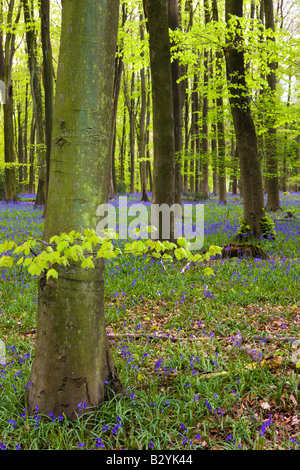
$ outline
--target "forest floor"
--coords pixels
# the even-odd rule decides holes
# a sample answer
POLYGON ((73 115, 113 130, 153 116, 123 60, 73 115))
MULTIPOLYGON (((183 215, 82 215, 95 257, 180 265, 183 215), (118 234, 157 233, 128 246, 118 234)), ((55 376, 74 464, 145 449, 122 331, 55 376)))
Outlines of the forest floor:
MULTIPOLYGON (((24 398, 34 351, 36 333, 37 281, 19 267, 0 271, 0 338, 6 343, 6 364, 0 367, 0 449, 55 449, 194 450, 261 450, 300 449, 300 404, 299 375, 293 359, 295 340, 300 339, 300 262, 300 193, 281 194, 283 212, 275 216, 276 239, 258 242, 268 255, 268 259, 248 258, 212 259, 208 262, 215 274, 204 276, 204 267, 201 263, 188 266, 182 261, 163 262, 156 260, 147 263, 141 258, 127 255, 108 262, 106 266, 105 284, 106 326, 112 352, 125 392, 123 396, 116 396, 101 406, 98 412, 86 419, 84 404, 79 404, 77 421, 70 422, 62 416, 42 418, 37 411, 32 417, 28 415, 24 398), (284 218, 288 210, 297 217, 284 218)), ((28 236, 41 237, 44 221, 41 210, 34 209, 30 196, 15 204, 0 204, 0 238, 24 241, 28 236)), ((242 200, 236 196, 229 196, 227 205, 219 205, 214 197, 205 202, 205 249, 211 245, 224 246, 235 233, 242 215, 242 200)), ((139 194, 127 197, 130 203, 139 202, 139 194)))

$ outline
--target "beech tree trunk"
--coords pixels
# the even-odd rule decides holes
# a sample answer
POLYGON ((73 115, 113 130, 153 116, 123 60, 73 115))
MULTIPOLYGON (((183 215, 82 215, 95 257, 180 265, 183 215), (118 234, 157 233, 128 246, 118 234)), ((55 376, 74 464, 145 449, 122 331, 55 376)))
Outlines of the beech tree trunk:
MULTIPOLYGON (((140 72, 141 96, 140 123, 139 128, 139 150, 140 170, 141 192, 141 200, 145 202, 148 201, 147 188, 147 171, 146 148, 146 117, 147 107, 146 84, 145 69, 143 66, 140 72)), ((144 26, 142 23, 142 14, 140 17, 140 37, 142 42, 144 39, 144 26)))
MULTIPOLYGON (((201 149, 202 151, 201 166, 200 191, 207 199, 209 196, 209 150, 208 127, 208 97, 207 93, 209 77, 208 71, 209 63, 209 52, 206 48, 204 51, 204 75, 203 80, 204 90, 202 102, 202 141, 201 149)), ((203 5, 204 7, 205 25, 209 24, 210 18, 210 14, 208 0, 204 0, 203 5)))
POLYGON ((46 212, 47 198, 49 184, 50 164, 51 142, 52 133, 53 113, 53 102, 54 98, 53 81, 52 46, 51 48, 50 31, 50 0, 41 0, 40 8, 41 24, 41 33, 43 57, 43 78, 45 97, 45 138, 46 150, 45 154, 46 166, 46 176, 45 199, 44 216, 46 212))
MULTIPOLYGON (((113 79, 118 23, 119 2, 115 0, 65 0, 62 4, 62 27, 53 128, 49 188, 44 235, 46 242, 55 234, 88 228, 96 229, 97 221, 96 211, 99 204, 107 202, 110 140, 111 131, 113 79)), ((31 384, 27 399, 29 413, 33 414, 37 406, 42 414, 64 414, 68 419, 73 419, 80 403, 86 402, 87 407, 93 409, 109 396, 109 388, 119 393, 121 386, 108 345, 104 314, 104 263, 99 261, 94 269, 83 271, 76 263, 65 268, 60 266, 58 279, 40 277, 38 288, 38 313, 36 351, 30 377, 31 384)))
MULTIPOLYGON (((180 64, 178 59, 173 59, 171 64, 172 84, 173 102, 174 124, 175 165, 175 202, 181 205, 182 180, 181 173, 182 147, 182 96, 181 89, 182 85, 178 81, 181 76, 180 64)), ((168 23, 171 30, 175 30, 179 28, 179 21, 178 0, 168 0, 168 23)))
POLYGON ((7 31, 5 36, 5 40, 3 45, 3 37, 2 28, 0 28, 0 79, 5 83, 5 104, 3 104, 4 140, 5 181, 5 201, 17 201, 15 163, 16 159, 14 145, 13 107, 13 89, 11 79, 12 66, 15 49, 15 26, 18 22, 20 17, 20 8, 19 8, 15 19, 13 22, 14 0, 10 0, 8 6, 8 10, 6 22, 7 31))
POLYGON ((35 31, 32 25, 34 21, 34 12, 31 10, 27 0, 22 0, 24 16, 26 27, 26 42, 28 58, 28 63, 31 80, 31 89, 33 104, 33 111, 35 116, 36 130, 36 138, 38 162, 38 185, 35 205, 39 206, 46 204, 46 144, 45 131, 43 121, 44 118, 42 93, 40 81, 40 71, 37 59, 37 49, 35 31))
POLYGON ((249 95, 247 88, 245 77, 245 68, 243 47, 240 47, 243 43, 241 28, 237 19, 243 16, 243 2, 240 0, 226 0, 226 18, 229 35, 227 42, 226 53, 226 62, 229 93, 229 98, 236 136, 237 148, 239 157, 243 197, 244 221, 249 225, 252 236, 259 239, 263 233, 260 221, 265 216, 264 207, 263 188, 261 170, 258 156, 257 141, 256 133, 251 113, 249 95), (231 16, 237 22, 233 27, 230 23, 231 16))
MULTIPOLYGON (((217 115, 217 124, 218 146, 218 179, 219 201, 221 203, 227 203, 226 180, 226 143, 225 136, 224 113, 224 109, 222 91, 222 86, 218 86, 218 94, 216 99, 217 115)), ((218 51, 216 53, 216 76, 217 80, 222 78, 223 73, 222 60, 222 53, 218 51)), ((219 21, 219 16, 218 12, 217 1, 213 0, 213 21, 219 21)))
MULTIPOLYGON (((154 155, 153 178, 153 202, 158 205, 165 204, 170 208, 175 203, 175 159, 174 124, 172 82, 170 46, 168 26, 167 0, 148 0, 146 5, 148 21, 150 53, 150 62, 152 86, 153 120, 153 139, 154 155)), ((174 213, 170 212, 170 235, 169 239, 174 241, 174 213)), ((161 240, 162 236, 161 230, 162 228, 161 212, 159 213, 159 237, 161 240)))
MULTIPOLYGON (((267 113, 267 123, 268 131, 266 135, 265 142, 266 166, 266 183, 267 197, 266 210, 273 211, 273 212, 281 210, 280 203, 279 189, 278 166, 277 148, 276 139, 276 132, 274 114, 274 108, 273 104, 275 99, 276 85, 276 71, 277 65, 274 61, 269 64, 270 70, 267 75, 267 79, 269 87, 267 101, 269 104, 269 110, 267 113)), ((273 5, 273 0, 264 0, 265 25, 266 29, 271 29, 274 33, 275 29, 273 5)), ((271 41, 276 41, 273 37, 271 41)))

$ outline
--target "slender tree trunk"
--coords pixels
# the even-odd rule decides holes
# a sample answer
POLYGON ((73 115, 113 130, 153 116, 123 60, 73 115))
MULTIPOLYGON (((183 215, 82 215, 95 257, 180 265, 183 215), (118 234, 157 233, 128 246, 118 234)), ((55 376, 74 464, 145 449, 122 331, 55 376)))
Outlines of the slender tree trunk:
POLYGON ((133 193, 135 192, 135 127, 136 117, 135 104, 135 100, 133 96, 135 84, 135 74, 136 73, 132 72, 131 83, 131 90, 129 110, 130 136, 129 134, 130 142, 130 192, 133 193))
POLYGON ((13 115, 13 89, 11 79, 12 66, 15 49, 15 27, 20 18, 20 8, 19 8, 14 22, 13 20, 14 4, 14 0, 10 0, 8 6, 8 10, 6 22, 7 31, 5 37, 5 41, 3 45, 3 37, 2 28, 0 28, 0 79, 5 83, 5 104, 3 104, 4 139, 5 182, 5 201, 17 201, 16 182, 14 138, 13 115))
POLYGON ((192 111, 191 134, 191 148, 192 158, 190 164, 190 170, 192 179, 190 182, 191 192, 199 193, 200 167, 200 135, 199 122, 200 108, 198 88, 198 76, 195 72, 193 82, 193 89, 191 98, 192 102, 192 111))
POLYGON ((32 118, 30 134, 30 141, 29 162, 29 178, 28 191, 31 195, 35 193, 35 170, 34 166, 35 148, 36 131, 35 120, 34 115, 32 118))
POLYGON ((124 104, 123 117, 122 136, 121 140, 120 151, 120 180, 123 185, 124 183, 125 178, 124 171, 124 162, 126 150, 126 108, 124 104))
POLYGON ((26 41, 28 57, 28 63, 31 80, 31 89, 36 126, 37 156, 38 154, 38 186, 35 204, 38 206, 45 205, 46 201, 46 144, 45 131, 43 122, 44 118, 43 111, 43 106, 42 93, 40 81, 40 72, 37 60, 37 49, 35 32, 32 23, 34 20, 34 12, 30 10, 28 0, 22 0, 24 16, 26 27, 26 41))
POLYGON ((226 18, 229 36, 226 49, 226 60, 230 105, 234 124, 240 165, 244 206, 244 218, 246 223, 250 228, 250 233, 256 238, 260 238, 263 232, 260 222, 265 215, 261 170, 259 162, 258 154, 256 133, 251 113, 249 95, 247 88, 245 77, 245 68, 243 47, 239 47, 242 42, 240 28, 233 28, 230 23, 231 17, 238 22, 239 17, 243 17, 243 2, 240 0, 226 0, 226 18))
POLYGON ((213 195, 217 197, 218 191, 218 159, 217 138, 217 127, 216 123, 212 123, 212 133, 211 146, 212 162, 213 182, 213 195))
MULTIPOLYGON (((182 180, 181 173, 182 147, 182 95, 181 90, 182 84, 177 82, 181 76, 180 64, 178 59, 173 59, 171 66, 172 81, 173 103, 174 122, 175 166, 175 203, 182 205, 181 204, 182 180)), ((168 22, 170 29, 174 31, 179 28, 179 21, 178 0, 168 0, 168 22)))
MULTIPOLYGON (((204 90, 202 104, 202 145, 201 180, 201 184, 200 186, 201 192, 207 199, 209 196, 209 150, 208 127, 208 86, 209 76, 208 72, 209 64, 209 52, 206 48, 204 51, 204 69, 203 86, 204 90)), ((208 0, 204 0, 204 6, 205 26, 210 22, 210 14, 208 0)))
MULTIPOLYGON (((269 97, 268 102, 270 107, 269 112, 267 115, 267 124, 268 130, 265 141, 266 165, 266 180, 267 198, 266 209, 273 212, 281 210, 280 203, 279 189, 278 168, 277 146, 276 139, 276 132, 274 114, 274 103, 276 88, 276 71, 277 65, 274 61, 269 64, 270 70, 267 75, 267 79, 269 87, 268 93, 269 97)), ((275 28, 273 6, 273 0, 264 0, 265 20, 265 25, 266 29, 270 29, 275 33, 275 28)), ((276 41, 273 37, 271 41, 276 41)))
POLYGON ((45 138, 46 150, 45 154, 46 166, 46 179, 45 196, 44 217, 46 212, 47 198, 49 182, 50 166, 51 140, 52 135, 53 113, 53 102, 54 98, 53 81, 53 74, 52 51, 50 36, 50 0, 41 0, 40 8, 41 24, 41 33, 43 57, 43 78, 45 97, 45 138))
MULTIPOLYGON (((110 140, 111 129, 114 62, 117 36, 119 2, 108 0, 65 0, 62 4, 62 29, 57 81, 57 89, 53 125, 53 143, 51 151, 50 179, 44 237, 47 242, 53 235, 86 228, 96 229, 97 219, 96 213, 98 205, 107 202, 110 140)), ((44 274, 39 278, 38 299, 37 339, 35 355, 30 377, 31 383, 27 399, 29 414, 33 414, 38 405, 40 413, 47 415, 51 412, 57 416, 64 413, 67 418, 73 419, 80 403, 85 402, 90 409, 97 408, 102 401, 108 398, 110 388, 118 393, 121 388, 110 350, 105 329, 104 306, 104 266, 102 262, 96 263, 95 269, 84 271, 75 263, 67 267, 60 266, 58 279, 48 278, 44 274)))
POLYGON ((237 176, 238 168, 238 163, 239 159, 238 157, 237 148, 234 144, 234 142, 232 142, 231 149, 231 159, 232 163, 231 178, 231 191, 233 195, 239 194, 238 193, 238 180, 237 176))
POLYGON ((24 147, 24 170, 23 177, 24 175, 24 180, 26 183, 24 186, 24 192, 27 193, 28 191, 28 149, 27 145, 28 141, 28 83, 26 83, 25 100, 24 124, 23 149, 24 147))
POLYGON ((25 189, 24 182, 24 154, 23 139, 23 135, 22 116, 21 107, 20 103, 18 103, 17 108, 17 115, 18 137, 17 146, 18 150, 19 178, 19 191, 23 194, 25 189))
MULTIPOLYGON (((167 0, 148 0, 147 5, 148 26, 149 30, 150 60, 152 87, 153 119, 153 135, 154 157, 153 180, 153 202, 157 205, 166 204, 170 209, 175 201, 175 159, 174 124, 172 82, 170 44, 168 27, 167 0)), ((174 241, 174 213, 170 211, 170 236, 165 237, 174 241)), ((159 213, 159 239, 164 238, 161 231, 163 227, 162 218, 162 212, 159 213)))
MULTIPOLYGON (((146 115, 147 107, 146 84, 145 69, 143 66, 140 71, 141 100, 140 116, 139 137, 139 150, 140 170, 141 192, 141 200, 145 202, 148 201, 147 188, 147 172, 146 149, 146 115)), ((140 17, 140 35, 141 41, 144 41, 144 26, 142 23, 142 14, 140 17)))
MULTIPOLYGON (((227 203, 226 182, 226 145, 225 134, 224 113, 224 109, 222 91, 222 86, 218 86, 218 94, 216 99, 217 115, 217 123, 218 145, 218 178, 219 200, 220 203, 227 203)), ((216 53, 216 76, 217 80, 222 78, 223 74, 222 59, 222 53, 218 51, 216 53)), ((218 12, 217 1, 213 0, 213 6, 212 4, 213 14, 213 21, 219 21, 219 16, 218 12)))

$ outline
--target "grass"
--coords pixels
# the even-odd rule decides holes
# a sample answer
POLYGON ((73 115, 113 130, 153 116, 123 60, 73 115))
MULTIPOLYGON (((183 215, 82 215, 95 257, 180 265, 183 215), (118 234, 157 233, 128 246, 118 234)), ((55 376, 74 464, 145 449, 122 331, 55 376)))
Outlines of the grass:
MULTIPOLYGON (((261 242, 269 260, 238 259, 210 261, 215 276, 203 276, 203 265, 194 265, 181 274, 182 264, 156 261, 146 264, 140 259, 129 256, 108 263, 106 269, 106 326, 112 351, 125 392, 122 397, 116 396, 101 405, 97 413, 90 415, 84 404, 79 404, 77 421, 71 422, 60 416, 41 417, 38 409, 32 417, 27 414, 25 396, 35 344, 37 299, 36 280, 19 268, 1 271, 0 284, 0 336, 7 346, 6 365, 0 367, 0 449, 87 449, 222 450, 299 449, 299 374, 291 362, 293 340, 299 337, 300 308, 299 287, 300 194, 281 195, 283 208, 297 214, 299 218, 276 221, 277 240, 261 242)), ((242 214, 241 198, 231 196, 227 206, 219 205, 214 198, 205 202, 205 246, 226 244, 235 232, 242 214)), ((28 196, 26 201, 10 205, 0 204, 0 230, 2 240, 8 237, 21 241, 30 235, 37 237, 42 233, 43 223, 40 210, 35 210, 28 196)), ((129 201, 138 202, 138 195, 133 195, 129 201)))

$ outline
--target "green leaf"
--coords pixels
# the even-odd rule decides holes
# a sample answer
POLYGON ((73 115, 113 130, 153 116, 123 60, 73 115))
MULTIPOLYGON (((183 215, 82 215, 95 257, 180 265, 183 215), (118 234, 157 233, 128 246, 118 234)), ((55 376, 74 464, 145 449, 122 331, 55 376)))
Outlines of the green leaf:
POLYGON ((214 271, 209 267, 206 267, 204 270, 204 275, 209 276, 210 276, 214 275, 214 271))
POLYGON ((48 280, 50 276, 51 278, 51 276, 56 279, 58 278, 58 272, 56 270, 52 269, 50 269, 47 273, 46 277, 47 277, 48 280))

